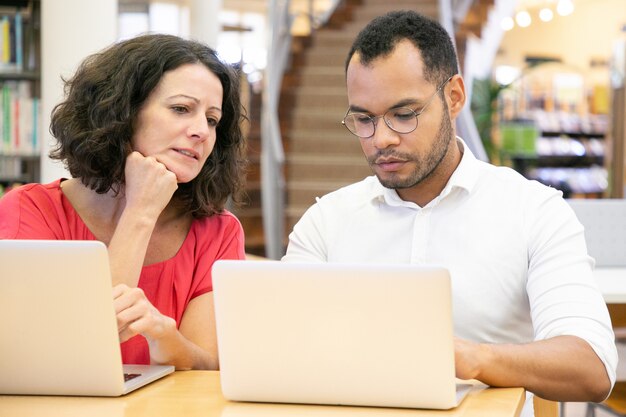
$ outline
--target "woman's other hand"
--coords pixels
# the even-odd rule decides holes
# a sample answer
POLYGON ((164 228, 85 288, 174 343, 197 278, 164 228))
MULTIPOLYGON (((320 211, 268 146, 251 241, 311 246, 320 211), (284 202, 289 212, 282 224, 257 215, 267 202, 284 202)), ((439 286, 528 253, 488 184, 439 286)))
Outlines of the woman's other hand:
POLYGON ((157 340, 164 337, 176 331, 176 324, 174 319, 160 313, 149 301, 142 290, 138 288, 131 288, 124 284, 118 284, 113 289, 114 305, 117 321, 120 342, 124 342, 134 336, 140 334, 147 338, 149 342, 152 340, 157 340))

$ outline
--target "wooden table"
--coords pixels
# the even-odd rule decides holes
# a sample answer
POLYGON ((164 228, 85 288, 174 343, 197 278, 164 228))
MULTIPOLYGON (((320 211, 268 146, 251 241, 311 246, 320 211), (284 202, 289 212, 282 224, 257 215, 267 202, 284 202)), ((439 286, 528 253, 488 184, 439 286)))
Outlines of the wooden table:
POLYGON ((219 372, 211 371, 179 371, 123 397, 111 398, 76 397, 14 396, 0 396, 0 416, 21 417, 35 416, 40 417, 133 417, 137 416, 148 417, 173 416, 190 417, 202 416, 211 417, 307 417, 313 416, 336 417, 452 417, 518 417, 525 398, 523 388, 487 388, 478 384, 458 408, 446 411, 327 406, 272 404, 242 403, 230 402, 222 396, 219 380, 219 372))

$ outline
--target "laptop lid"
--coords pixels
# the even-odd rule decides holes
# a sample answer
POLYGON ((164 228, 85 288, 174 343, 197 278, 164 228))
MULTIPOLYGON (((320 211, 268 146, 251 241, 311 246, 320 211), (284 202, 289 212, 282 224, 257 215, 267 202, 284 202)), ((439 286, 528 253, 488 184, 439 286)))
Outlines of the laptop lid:
POLYGON ((132 374, 142 374, 125 384, 113 301, 107 249, 102 242, 93 241, 0 240, 0 327, 4 331, 0 342, 0 394, 13 394, 118 396, 173 371, 173 367, 143 367, 131 369, 132 374))
POLYGON ((214 294, 222 389, 225 397, 232 400, 247 401, 327 404, 446 409, 457 406, 450 285, 449 274, 445 268, 393 265, 306 264, 267 261, 217 261, 213 267, 214 294))

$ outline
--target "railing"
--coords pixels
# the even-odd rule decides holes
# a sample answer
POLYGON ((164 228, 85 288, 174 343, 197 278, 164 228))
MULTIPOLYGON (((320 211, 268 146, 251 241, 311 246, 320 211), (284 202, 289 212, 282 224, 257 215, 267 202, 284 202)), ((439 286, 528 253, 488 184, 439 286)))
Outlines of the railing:
MULTIPOLYGON (((457 118, 457 130, 472 152, 477 158, 484 161, 488 161, 488 157, 483 145, 470 109, 470 103, 471 99, 468 95, 466 104, 457 118)), ((464 9, 466 14, 469 7, 468 1, 464 0, 439 0, 439 20, 442 25, 448 32, 454 42, 454 19, 463 19, 455 10, 464 9), (453 13, 453 1, 455 11, 453 13)), ((471 94, 470 90, 467 92, 471 94)))
POLYGON ((278 114, 278 109, 282 79, 288 60, 291 42, 291 27, 292 19, 289 13, 290 0, 271 0, 269 5, 268 40, 268 57, 262 99, 261 130, 261 191, 266 258, 279 259, 283 253, 283 239, 285 227, 285 180, 283 171, 285 158, 278 114))
MULTIPOLYGON (((285 193, 286 183, 284 175, 285 157, 279 120, 278 109, 283 75, 288 65, 291 43, 291 29, 295 16, 290 14, 291 0, 271 0, 268 9, 268 58, 264 83, 262 101, 261 128, 261 191, 266 258, 279 259, 284 254, 283 239, 285 235, 285 193)), ((314 0, 308 0, 308 12, 311 30, 326 19, 340 1, 336 0, 325 15, 316 16, 314 12, 314 0)))

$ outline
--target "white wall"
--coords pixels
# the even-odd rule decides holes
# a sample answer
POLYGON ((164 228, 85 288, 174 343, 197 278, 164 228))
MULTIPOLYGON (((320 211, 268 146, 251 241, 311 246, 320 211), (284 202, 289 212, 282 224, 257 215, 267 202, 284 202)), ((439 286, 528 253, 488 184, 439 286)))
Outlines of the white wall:
POLYGON ((114 42, 117 35, 117 0, 42 0, 41 5, 42 10, 41 19, 42 82, 41 86, 42 120, 42 134, 41 182, 46 183, 61 177, 70 177, 60 163, 51 161, 47 156, 53 140, 49 132, 50 114, 54 106, 63 99, 63 87, 60 76, 70 77, 78 65, 86 56, 97 51, 114 42))

